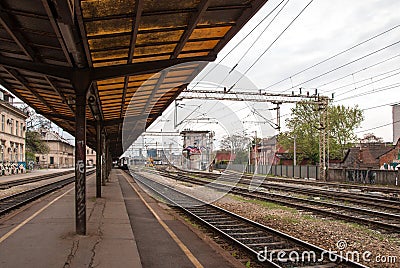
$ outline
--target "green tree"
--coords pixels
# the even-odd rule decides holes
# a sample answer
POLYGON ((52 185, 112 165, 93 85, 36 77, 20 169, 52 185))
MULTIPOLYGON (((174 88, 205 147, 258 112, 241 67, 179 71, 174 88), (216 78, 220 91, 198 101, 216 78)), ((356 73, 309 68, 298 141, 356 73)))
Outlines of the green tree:
MULTIPOLYGON (((294 149, 294 139, 296 139, 296 144, 299 160, 306 157, 313 163, 317 163, 319 159, 319 116, 318 107, 313 103, 307 102, 298 104, 292 110, 292 117, 286 120, 288 131, 281 133, 278 137, 278 142, 287 150, 293 154, 294 149)), ((341 158, 346 150, 357 140, 354 130, 359 127, 363 119, 363 115, 361 110, 357 106, 353 107, 346 107, 342 105, 335 106, 329 105, 327 110, 328 116, 328 127, 327 129, 329 137, 329 158, 341 158)))
POLYGON ((33 161, 35 158, 35 154, 47 154, 50 150, 49 146, 42 140, 41 139, 41 135, 39 132, 35 131, 27 131, 26 134, 26 160, 29 161, 33 161))
POLYGON ((239 164, 244 164, 248 162, 248 149, 250 145, 251 139, 248 137, 243 133, 242 135, 236 134, 229 136, 225 136, 220 142, 220 146, 222 150, 226 151, 230 151, 236 155, 235 159, 232 163, 239 164))

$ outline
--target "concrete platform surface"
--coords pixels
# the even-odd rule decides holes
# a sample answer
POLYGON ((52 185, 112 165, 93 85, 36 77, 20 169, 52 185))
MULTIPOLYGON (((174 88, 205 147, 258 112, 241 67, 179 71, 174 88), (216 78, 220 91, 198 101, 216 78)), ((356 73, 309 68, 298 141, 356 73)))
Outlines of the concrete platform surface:
POLYGON ((42 169, 38 170, 30 171, 26 173, 14 174, 10 175, 6 175, 0 176, 0 183, 3 182, 5 182, 17 180, 21 179, 30 178, 41 176, 49 174, 63 172, 71 170, 71 171, 75 169, 73 168, 66 168, 62 169, 42 169))
POLYGON ((111 180, 103 189, 103 198, 95 199, 95 188, 94 175, 90 175, 87 185, 87 236, 75 235, 74 189, 71 185, 60 191, 35 202, 26 209, 7 216, 0 219, 0 267, 4 268, 25 267, 135 267, 141 267, 140 258, 127 213, 118 180, 111 180))
POLYGON ((122 190, 133 231, 140 254, 143 267, 149 268, 168 267, 174 268, 177 267, 243 267, 243 265, 226 251, 221 249, 216 243, 207 237, 200 231, 188 223, 184 223, 176 213, 165 205, 150 196, 133 181, 134 180, 122 171, 116 171, 122 190), (171 233, 176 237, 172 238, 171 233), (157 215, 157 220, 153 213, 157 215))

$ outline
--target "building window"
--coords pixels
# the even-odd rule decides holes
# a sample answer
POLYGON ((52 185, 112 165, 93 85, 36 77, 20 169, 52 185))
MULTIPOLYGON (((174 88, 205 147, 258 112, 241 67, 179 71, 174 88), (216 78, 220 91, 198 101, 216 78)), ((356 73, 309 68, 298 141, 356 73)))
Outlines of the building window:
POLYGON ((14 130, 13 132, 14 128, 13 127, 14 121, 12 118, 10 121, 10 134, 13 134, 14 130))
POLYGON ((20 125, 20 133, 21 131, 20 136, 23 137, 24 137, 23 124, 22 122, 20 125))
POLYGON ((0 150, 0 158, 1 162, 4 162, 4 154, 5 142, 3 141, 1 141, 0 150))
POLYGON ((54 165, 54 157, 50 157, 50 164, 53 165, 54 165))
POLYGON ((19 132, 19 121, 16 121, 16 131, 15 135, 18 136, 19 132))
POLYGON ((20 152, 20 161, 24 161, 23 149, 23 145, 22 144, 19 146, 20 152))
POLYGON ((15 144, 14 152, 15 154, 15 162, 18 162, 20 160, 18 159, 19 145, 17 144, 15 144))
POLYGON ((1 128, 2 132, 6 131, 5 130, 5 115, 2 115, 1 128))

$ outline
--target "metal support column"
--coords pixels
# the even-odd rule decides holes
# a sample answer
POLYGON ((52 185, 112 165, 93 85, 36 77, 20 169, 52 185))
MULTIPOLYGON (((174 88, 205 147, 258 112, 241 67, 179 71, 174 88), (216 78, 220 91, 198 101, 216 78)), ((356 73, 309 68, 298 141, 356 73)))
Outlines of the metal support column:
POLYGON ((76 124, 75 141, 75 199, 76 221, 76 230, 77 234, 82 235, 86 235, 86 94, 76 94, 76 116, 75 120, 76 124))
POLYGON ((75 92, 75 107, 76 105, 75 114, 75 202, 76 224, 76 233, 79 235, 86 235, 86 112, 88 92, 92 82, 90 78, 90 73, 87 71, 77 71, 73 73, 72 82, 75 92))
POLYGON ((101 138, 102 138, 101 132, 102 130, 100 121, 97 121, 96 128, 96 198, 101 198, 102 175, 102 160, 101 162, 102 154, 102 142, 101 138))
POLYGON ((101 148, 102 154, 102 185, 105 186, 106 184, 106 146, 105 139, 106 141, 105 135, 106 134, 102 133, 102 138, 101 142, 102 150, 101 148))

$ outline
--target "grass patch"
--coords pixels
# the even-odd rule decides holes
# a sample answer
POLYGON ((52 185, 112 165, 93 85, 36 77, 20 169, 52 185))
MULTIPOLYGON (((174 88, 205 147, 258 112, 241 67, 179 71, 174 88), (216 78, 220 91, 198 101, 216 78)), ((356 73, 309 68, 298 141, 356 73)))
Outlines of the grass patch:
POLYGON ((192 221, 187 217, 183 216, 183 219, 186 220, 184 221, 188 223, 197 229, 201 228, 200 227, 200 226, 192 221))
POLYGON ((293 213, 297 213, 297 210, 293 208, 288 207, 278 204, 271 202, 255 199, 249 199, 245 198, 235 195, 230 195, 232 198, 238 201, 251 203, 260 205, 266 208, 273 210, 281 210, 288 211, 293 213))
POLYGON ((367 226, 361 225, 357 223, 349 222, 344 222, 344 223, 352 228, 353 228, 369 235, 373 236, 377 238, 381 241, 385 240, 385 236, 382 234, 375 232, 377 231, 372 230, 367 226))
POLYGON ((298 219, 294 218, 285 216, 271 215, 266 215, 264 216, 265 220, 270 221, 276 221, 281 222, 287 224, 299 224, 302 222, 298 219))
POLYGON ((311 215, 302 215, 301 217, 306 220, 311 221, 317 221, 319 220, 315 217, 311 215))

